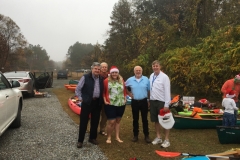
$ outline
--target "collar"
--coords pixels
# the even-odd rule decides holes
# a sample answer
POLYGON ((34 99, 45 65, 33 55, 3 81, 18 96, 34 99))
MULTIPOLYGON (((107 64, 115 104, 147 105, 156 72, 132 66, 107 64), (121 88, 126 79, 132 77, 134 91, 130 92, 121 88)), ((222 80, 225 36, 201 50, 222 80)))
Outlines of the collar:
POLYGON ((153 76, 157 76, 160 75, 161 71, 157 74, 156 75, 155 71, 153 76))
POLYGON ((140 78, 136 78, 136 76, 134 76, 136 80, 137 79, 141 79, 142 78, 142 74, 140 78))
POLYGON ((95 79, 99 78, 99 75, 97 76, 96 77, 93 73, 92 75, 92 78, 95 79))

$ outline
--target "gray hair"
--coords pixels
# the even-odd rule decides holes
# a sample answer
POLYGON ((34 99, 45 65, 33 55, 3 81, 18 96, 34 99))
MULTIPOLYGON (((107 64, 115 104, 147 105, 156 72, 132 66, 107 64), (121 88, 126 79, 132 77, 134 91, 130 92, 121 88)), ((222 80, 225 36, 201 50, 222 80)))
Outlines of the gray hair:
POLYGON ((161 65, 159 60, 156 60, 152 62, 152 65, 159 64, 157 65, 161 65))
POLYGON ((100 67, 101 66, 99 62, 93 62, 92 67, 91 65, 91 69, 92 69, 96 66, 100 67))

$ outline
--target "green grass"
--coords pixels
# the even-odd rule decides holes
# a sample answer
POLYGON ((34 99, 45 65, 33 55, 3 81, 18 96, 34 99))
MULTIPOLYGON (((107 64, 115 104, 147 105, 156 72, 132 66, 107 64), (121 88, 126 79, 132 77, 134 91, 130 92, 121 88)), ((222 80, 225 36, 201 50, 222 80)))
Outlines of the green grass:
MULTIPOLYGON (((169 151, 174 152, 185 152, 193 154, 211 154, 221 152, 235 148, 239 147, 239 144, 220 144, 217 133, 216 129, 189 129, 183 130, 175 129, 171 129, 170 134, 170 138, 171 146, 166 149, 161 148, 160 145, 154 145, 145 143, 144 138, 142 131, 142 127, 141 120, 139 120, 140 126, 139 141, 135 143, 130 141, 133 137, 132 126, 132 121, 131 108, 128 104, 127 106, 121 122, 120 137, 124 142, 119 144, 117 141, 113 141, 115 137, 113 133, 111 144, 106 144, 106 137, 99 134, 97 139, 100 143, 99 146, 103 153, 111 160, 128 160, 133 157, 143 160, 156 160, 165 159, 178 160, 182 158, 181 156, 174 158, 165 158, 158 156, 155 152, 155 150, 169 151)), ((59 89, 53 89, 54 94, 56 94, 62 106, 64 111, 72 118, 75 123, 79 124, 79 116, 72 112, 67 103, 69 97, 73 96, 75 94, 71 91, 67 90, 64 87, 59 89)), ((154 124, 149 121, 150 138, 153 139, 155 138, 154 124)))

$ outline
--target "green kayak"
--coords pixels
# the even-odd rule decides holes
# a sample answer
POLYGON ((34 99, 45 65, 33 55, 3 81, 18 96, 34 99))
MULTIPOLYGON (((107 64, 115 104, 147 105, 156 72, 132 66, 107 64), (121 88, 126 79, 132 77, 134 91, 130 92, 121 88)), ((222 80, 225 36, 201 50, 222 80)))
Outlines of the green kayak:
MULTIPOLYGON (((224 114, 221 113, 212 113, 211 109, 210 111, 206 110, 205 109, 203 113, 198 113, 198 115, 203 116, 220 116, 224 114)), ((191 116, 192 112, 193 111, 188 111, 186 112, 178 112, 178 115, 183 116, 191 116)), ((240 111, 238 111, 238 114, 240 114, 240 111)))
POLYGON ((78 84, 79 81, 77 80, 69 80, 69 84, 78 84))

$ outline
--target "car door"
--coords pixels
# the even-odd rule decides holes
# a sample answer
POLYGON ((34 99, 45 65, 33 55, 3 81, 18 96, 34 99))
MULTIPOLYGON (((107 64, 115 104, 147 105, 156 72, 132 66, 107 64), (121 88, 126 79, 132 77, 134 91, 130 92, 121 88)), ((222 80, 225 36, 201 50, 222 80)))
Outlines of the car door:
POLYGON ((2 90, 3 86, 1 82, 1 79, 0 82, 0 135, 3 129, 6 124, 4 123, 6 120, 6 115, 5 117, 6 111, 6 107, 4 107, 5 97, 4 98, 3 88, 2 90))
POLYGON ((16 95, 13 89, 12 89, 10 84, 6 78, 1 74, 0 75, 0 132, 2 132, 11 122, 15 117, 16 109, 16 95))
POLYGON ((50 88, 52 87, 53 79, 53 73, 49 72, 51 73, 45 72, 34 72, 35 84, 35 86, 37 90, 40 89, 50 88))
POLYGON ((30 87, 32 87, 29 89, 33 89, 31 90, 35 89, 35 79, 33 73, 30 72, 28 73, 30 78, 31 78, 31 82, 29 83, 31 83, 30 87))
POLYGON ((46 84, 46 88, 52 88, 53 80, 53 72, 46 72, 48 77, 47 83, 46 84))

